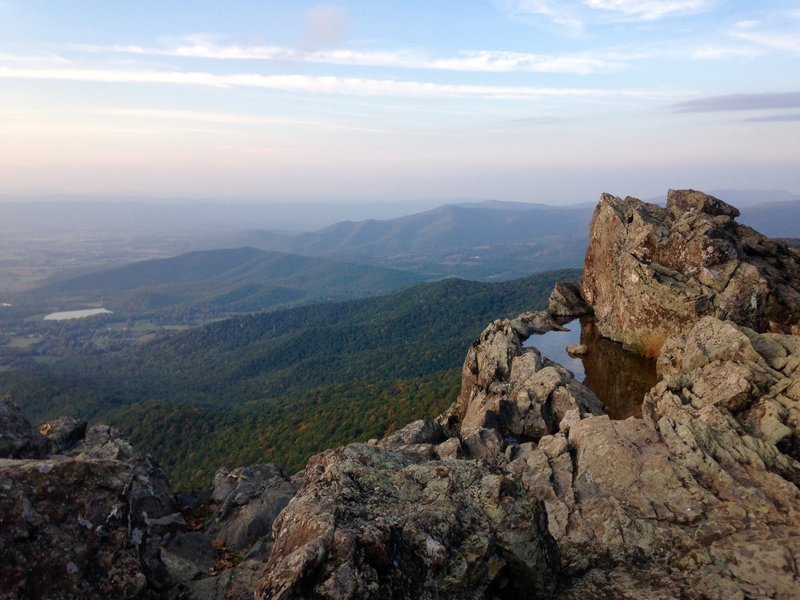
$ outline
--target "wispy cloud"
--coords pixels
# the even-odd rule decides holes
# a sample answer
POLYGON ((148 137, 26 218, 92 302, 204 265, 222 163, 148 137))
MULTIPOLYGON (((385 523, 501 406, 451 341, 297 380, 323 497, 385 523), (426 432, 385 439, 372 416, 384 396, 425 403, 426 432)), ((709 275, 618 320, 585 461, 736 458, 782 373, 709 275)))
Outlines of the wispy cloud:
POLYGON ((790 32, 786 32, 781 30, 770 30, 764 29, 760 23, 753 21, 741 21, 735 25, 729 33, 731 37, 759 45, 770 49, 793 52, 800 52, 800 37, 796 29, 790 32))
POLYGON ((540 16, 569 29, 578 31, 593 23, 613 23, 639 21, 654 21, 669 17, 699 13, 711 9, 717 0, 496 0, 496 4, 508 14, 515 17, 540 16))
POLYGON ((790 114, 781 114, 750 118, 745 121, 752 122, 791 122, 800 121, 800 113, 792 113, 790 114))
POLYGON ((761 52, 750 47, 738 46, 731 46, 721 45, 715 46, 708 45, 695 48, 690 55, 691 59, 704 60, 718 60, 732 58, 753 58, 760 55, 761 52))
POLYGON ((223 60, 264 60, 284 63, 301 62, 330 64, 334 65, 476 72, 531 72, 585 74, 618 70, 626 64, 620 59, 610 60, 595 56, 579 55, 558 56, 504 51, 478 50, 463 50, 451 56, 441 57, 431 57, 407 49, 364 52, 346 49, 301 50, 277 46, 258 46, 218 45, 205 36, 189 36, 180 44, 167 48, 149 48, 136 45, 120 46, 78 46, 82 50, 104 53, 120 53, 223 60))
POLYGON ((671 16, 689 14, 694 14, 707 10, 715 3, 711 0, 585 0, 584 4, 593 9, 607 11, 614 18, 622 20, 642 20, 647 21, 660 19, 671 16))
POLYGON ((447 84, 402 80, 347 78, 327 76, 241 74, 221 74, 205 72, 188 72, 148 70, 83 69, 77 68, 43 69, 5 67, 0 66, 0 79, 52 80, 109 83, 142 83, 207 86, 222 88, 259 88, 279 91, 367 96, 461 97, 478 97, 494 99, 525 99, 547 97, 576 97, 591 98, 614 97, 645 98, 663 98, 670 93, 633 89, 574 88, 447 84))
POLYGON ((782 93, 738 94, 716 96, 697 99, 679 103, 673 106, 677 112, 705 112, 784 109, 791 108, 800 108, 800 92, 782 93))
POLYGON ((574 2, 555 2, 551 0, 495 0, 496 5, 510 16, 516 18, 526 18, 532 16, 542 16, 558 25, 575 32, 581 31, 584 27, 584 19, 580 6, 576 6, 574 2))
POLYGON ((354 130, 371 133, 386 133, 387 130, 327 121, 286 117, 268 117, 246 114, 164 109, 138 108, 126 108, 122 109, 108 109, 99 111, 99 114, 139 119, 198 122, 231 125, 275 125, 302 126, 341 130, 354 130))
POLYGON ((3 53, 0 53, 0 63, 26 64, 37 65, 45 64, 58 65, 66 65, 72 62, 63 57, 55 55, 15 55, 3 53))

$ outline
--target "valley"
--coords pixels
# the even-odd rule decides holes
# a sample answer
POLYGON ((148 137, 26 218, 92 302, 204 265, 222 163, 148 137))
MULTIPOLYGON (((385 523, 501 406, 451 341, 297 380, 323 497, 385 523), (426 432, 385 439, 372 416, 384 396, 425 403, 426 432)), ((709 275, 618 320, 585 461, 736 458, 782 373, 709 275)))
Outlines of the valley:
POLYGON ((579 277, 578 270, 559 270, 501 283, 483 283, 452 279, 417 285, 393 294, 373 298, 316 304, 235 317, 118 348, 79 342, 110 315, 45 324, 55 329, 32 349, 6 349, 0 383, 34 420, 62 414, 101 420, 117 425, 139 446, 154 454, 169 472, 175 486, 201 486, 221 463, 234 465, 267 460, 277 462, 290 471, 299 469, 309 455, 332 444, 378 436, 418 415, 433 415, 450 403, 458 388, 458 364, 464 347, 477 335, 485 321, 497 315, 514 315, 530 305, 543 306, 555 281, 579 277))
MULTIPOLYGON (((580 271, 562 269, 516 279, 512 275, 541 272, 555 265, 580 265, 588 238, 580 232, 592 210, 585 206, 559 208, 536 205, 485 202, 449 206, 384 221, 342 222, 316 232, 275 236, 250 231, 228 238, 229 243, 247 242, 281 250, 243 246, 190 250, 212 242, 197 232, 151 246, 150 254, 166 253, 175 248, 191 249, 181 254, 117 264, 141 255, 147 245, 112 243, 106 252, 74 253, 68 270, 55 253, 48 263, 35 253, 28 254, 29 283, 7 296, 11 301, 0 310, 0 391, 11 393, 31 418, 39 420, 61 414, 113 423, 139 447, 154 454, 168 471, 176 487, 200 487, 220 464, 237 465, 271 460, 294 472, 315 452, 332 445, 381 436, 411 419, 440 413, 457 394, 461 353, 487 320, 543 306, 555 280, 578 279, 580 271), (47 315, 66 311, 90 311, 94 315, 78 319, 46 320, 47 315), (33 265, 46 265, 55 270, 42 278, 33 265), (471 274, 476 281, 451 278, 455 274, 471 274), (287 249, 317 256, 286 253, 287 249)), ((639 404, 625 406, 625 398, 639 396, 654 383, 651 366, 631 366, 632 380, 607 376, 611 364, 618 365, 627 356, 618 346, 599 337, 587 322, 580 339, 605 347, 575 361, 576 373, 606 401, 614 415, 638 415, 639 404)), ((749 207, 775 230, 794 204, 788 200, 777 213, 770 204, 749 207)), ((92 236, 69 237, 77 250, 92 236)))

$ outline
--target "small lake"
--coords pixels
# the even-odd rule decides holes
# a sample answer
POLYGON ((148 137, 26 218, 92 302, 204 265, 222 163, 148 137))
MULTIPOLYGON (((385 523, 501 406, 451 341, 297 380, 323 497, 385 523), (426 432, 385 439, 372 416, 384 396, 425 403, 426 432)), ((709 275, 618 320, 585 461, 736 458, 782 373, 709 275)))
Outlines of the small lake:
POLYGON ((45 316, 42 320, 60 321, 65 320, 78 319, 103 314, 112 314, 112 311, 102 308, 97 309, 89 309, 69 311, 57 312, 51 313, 45 316))
POLYGON ((577 379, 591 389, 605 405, 607 412, 612 419, 624 419, 632 416, 641 417, 641 404, 645 393, 658 382, 655 361, 625 350, 621 344, 601 337, 590 317, 583 317, 564 324, 569 331, 551 331, 541 335, 533 335, 524 343, 524 347, 536 347, 545 356, 571 370, 577 379), (581 357, 572 357, 566 353, 566 346, 580 343, 586 345, 589 351, 581 357))

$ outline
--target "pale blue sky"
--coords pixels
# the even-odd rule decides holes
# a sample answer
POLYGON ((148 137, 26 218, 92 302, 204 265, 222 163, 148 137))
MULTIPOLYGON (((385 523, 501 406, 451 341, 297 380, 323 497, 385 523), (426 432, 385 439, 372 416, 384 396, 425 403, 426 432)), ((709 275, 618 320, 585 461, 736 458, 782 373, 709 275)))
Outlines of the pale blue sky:
POLYGON ((800 189, 800 1, 646 0, 539 0, 363 2, 249 2, 0 0, 0 194, 60 193, 280 200, 392 201, 425 198, 483 198, 560 203, 592 201, 603 191, 647 197, 664 193, 667 187, 800 189))

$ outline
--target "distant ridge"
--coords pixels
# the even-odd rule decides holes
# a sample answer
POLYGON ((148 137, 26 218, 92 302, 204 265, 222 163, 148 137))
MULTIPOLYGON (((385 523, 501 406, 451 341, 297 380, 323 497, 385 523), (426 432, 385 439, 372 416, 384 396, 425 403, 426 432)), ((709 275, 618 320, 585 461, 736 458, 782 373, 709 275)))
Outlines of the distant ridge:
POLYGON ((47 302, 49 298, 60 298, 65 306, 100 302, 111 310, 145 312, 178 307, 215 313, 256 311, 303 302, 358 297, 388 292, 420 281, 420 277, 410 273, 379 267, 341 263, 318 257, 308 257, 247 247, 189 252, 172 258, 148 260, 59 281, 51 281, 27 293, 26 298, 47 302))
POLYGON ((478 280, 509 279, 550 269, 574 267, 581 264, 587 240, 586 235, 594 204, 560 207, 535 204, 489 201, 448 205, 394 219, 382 220, 343 221, 317 231, 288 236, 265 231, 251 231, 219 241, 220 245, 238 245, 245 243, 261 248, 377 265, 412 271, 429 278, 452 276, 478 280))

